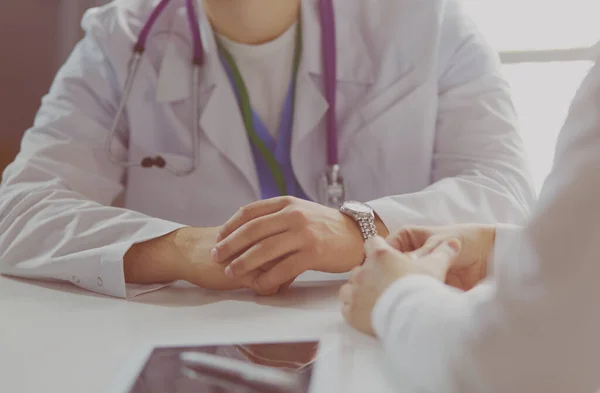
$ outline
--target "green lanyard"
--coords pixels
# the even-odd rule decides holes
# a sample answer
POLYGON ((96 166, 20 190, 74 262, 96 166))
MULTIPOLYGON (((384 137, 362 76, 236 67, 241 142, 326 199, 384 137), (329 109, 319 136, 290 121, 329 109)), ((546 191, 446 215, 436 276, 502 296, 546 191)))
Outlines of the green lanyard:
MULTIPOLYGON (((238 102, 247 134, 251 142, 265 161, 273 177, 281 195, 287 195, 288 193, 284 175, 279 163, 273 153, 257 134, 254 126, 252 108, 249 95, 244 81, 237 65, 232 55, 225 49, 218 39, 217 43, 226 64, 231 72, 233 81, 237 92, 238 102)), ((296 41, 296 45, 293 64, 293 71, 291 84, 292 104, 292 108, 294 107, 297 76, 301 58, 302 50, 302 38, 301 23, 298 23, 298 27, 296 41)), ((292 118, 290 124, 293 124, 293 108, 292 111, 292 118)))

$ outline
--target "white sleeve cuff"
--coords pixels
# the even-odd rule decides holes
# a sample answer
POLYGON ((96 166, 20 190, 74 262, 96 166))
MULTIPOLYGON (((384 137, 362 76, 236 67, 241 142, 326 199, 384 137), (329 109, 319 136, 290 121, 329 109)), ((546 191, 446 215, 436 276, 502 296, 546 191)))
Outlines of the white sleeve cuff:
POLYGON ((105 247, 101 256, 90 256, 89 263, 82 263, 72 264, 70 270, 71 275, 68 279, 74 284, 84 289, 101 294, 121 298, 129 298, 160 289, 170 284, 156 284, 148 285, 126 284, 123 267, 123 260, 126 253, 133 245, 163 236, 185 226, 183 225, 161 220, 153 220, 140 230, 137 234, 127 241, 105 247))
POLYGON ((498 224, 496 227, 496 231, 494 244, 494 248, 488 261, 488 275, 492 276, 499 265, 505 263, 510 254, 513 250, 515 244, 523 234, 523 228, 522 226, 506 224, 498 224))
POLYGON ((450 295, 454 295, 461 292, 454 288, 450 287, 436 279, 426 275, 412 275, 395 282, 380 296, 374 308, 372 315, 372 323, 377 336, 383 339, 391 333, 391 325, 398 323, 398 307, 407 311, 406 318, 409 318, 410 311, 420 303, 427 302, 429 298, 434 299, 446 299, 450 295))

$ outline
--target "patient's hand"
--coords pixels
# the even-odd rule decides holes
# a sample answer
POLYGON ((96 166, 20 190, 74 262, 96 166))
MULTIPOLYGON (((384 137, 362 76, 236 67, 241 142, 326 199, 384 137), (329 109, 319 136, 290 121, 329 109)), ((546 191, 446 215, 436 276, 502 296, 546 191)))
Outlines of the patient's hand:
POLYGON ((396 281, 408 276, 418 274, 431 276, 438 280, 443 281, 447 275, 448 270, 457 256, 460 252, 460 244, 456 239, 444 240, 426 255, 418 259, 414 259, 408 254, 402 253, 396 250, 380 237, 376 237, 366 242, 366 250, 367 258, 364 265, 353 270, 349 280, 340 290, 340 299, 343 304, 343 314, 348 323, 356 329, 366 334, 375 335, 372 325, 372 313, 379 297, 396 281))
POLYGON ((446 279, 447 284, 466 291, 471 289, 487 276, 488 268, 488 260, 495 241, 495 227, 482 225, 452 225, 437 227, 409 227, 389 236, 386 240, 392 247, 417 259, 427 255, 441 243, 450 239, 456 239, 460 241, 462 247, 459 255, 453 262, 448 272, 446 279))

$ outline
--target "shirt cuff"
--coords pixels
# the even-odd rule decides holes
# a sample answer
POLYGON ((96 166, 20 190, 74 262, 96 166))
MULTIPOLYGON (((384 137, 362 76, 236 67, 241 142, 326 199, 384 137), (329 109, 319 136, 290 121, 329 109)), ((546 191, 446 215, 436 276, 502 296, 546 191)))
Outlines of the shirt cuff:
MULTIPOLYGON (((410 310, 421 303, 427 302, 429 298, 442 299, 461 292, 456 289, 450 287, 436 279, 427 275, 415 274, 406 277, 395 282, 380 296, 375 305, 372 315, 372 325, 377 336, 383 339, 388 335, 393 320, 397 321, 396 309, 400 307, 410 310)), ((405 314, 408 318, 409 313, 405 314)))
POLYGON ((121 298, 129 298, 160 289, 171 284, 156 284, 148 285, 126 284, 124 274, 123 260, 126 253, 133 245, 154 239, 168 234, 184 227, 183 225, 161 220, 156 220, 144 228, 130 240, 106 247, 100 257, 90 257, 90 263, 79 263, 73 267, 72 274, 70 281, 74 284, 84 289, 101 294, 121 298))
POLYGON ((523 234, 523 227, 518 225, 504 224, 498 224, 496 227, 496 231, 493 251, 488 261, 488 275, 493 275, 496 270, 498 265, 505 262, 514 248, 514 245, 523 234))

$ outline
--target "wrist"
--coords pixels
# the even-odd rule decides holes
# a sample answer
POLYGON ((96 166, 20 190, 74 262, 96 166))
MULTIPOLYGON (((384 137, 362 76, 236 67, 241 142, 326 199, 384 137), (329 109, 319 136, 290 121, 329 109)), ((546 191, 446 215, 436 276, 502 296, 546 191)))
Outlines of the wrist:
POLYGON ((351 240, 351 246, 347 247, 347 253, 345 258, 349 263, 351 269, 364 263, 366 256, 364 247, 365 239, 371 236, 375 231, 378 236, 385 238, 389 235, 389 231, 379 216, 367 205, 357 202, 351 201, 345 203, 339 211, 343 217, 347 228, 345 232, 351 240), (369 214, 369 209, 372 218, 366 218, 369 214))
POLYGON ((179 275, 179 279, 195 283, 197 281, 198 271, 208 263, 213 264, 210 253, 216 242, 216 228, 185 228, 173 234, 173 244, 176 251, 177 249, 178 259, 176 269, 179 275))
POLYGON ((493 253, 495 248, 496 236, 496 226, 483 227, 482 234, 484 241, 487 246, 487 253, 485 257, 482 262, 483 266, 481 268, 481 273, 483 277, 487 277, 490 270, 489 268, 490 262, 493 258, 493 253))
POLYGON ((127 252, 124 257, 123 262, 124 275, 126 283, 143 284, 155 284, 172 282, 181 279, 182 271, 180 262, 182 260, 177 256, 178 251, 175 243, 175 239, 179 233, 186 228, 183 228, 160 237, 140 243, 134 244, 127 252))
POLYGON ((486 246, 487 255, 486 261, 490 258, 494 248, 496 237, 496 226, 491 225, 489 226, 484 226, 481 230, 481 235, 483 242, 486 246))
POLYGON ((384 239, 388 237, 390 233, 387 227, 381 219, 377 213, 375 213, 375 225, 377 229, 378 236, 383 237, 384 239))
POLYGON ((179 280, 187 281, 201 288, 212 290, 232 290, 247 287, 250 283, 245 282, 243 277, 233 279, 225 275, 225 265, 214 262, 211 256, 211 252, 215 245, 219 228, 188 228, 178 233, 174 234, 174 243, 179 255, 179 262, 177 270, 179 273, 179 280))

